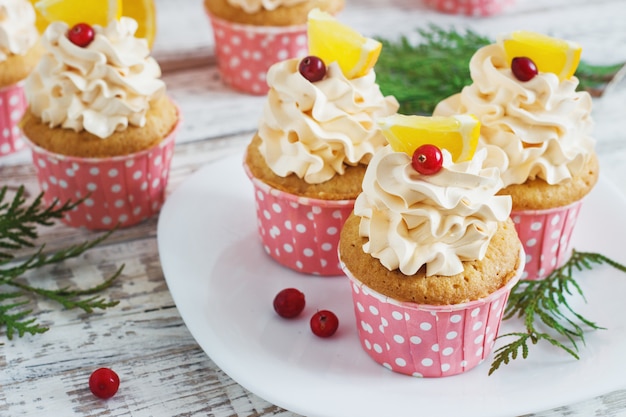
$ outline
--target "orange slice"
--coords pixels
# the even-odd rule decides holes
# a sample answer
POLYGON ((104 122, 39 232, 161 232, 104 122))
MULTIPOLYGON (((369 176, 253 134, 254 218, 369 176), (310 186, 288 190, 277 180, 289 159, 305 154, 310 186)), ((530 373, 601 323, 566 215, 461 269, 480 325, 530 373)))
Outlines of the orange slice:
POLYGON ((146 39, 150 48, 152 47, 156 34, 156 8, 153 0, 122 0, 122 15, 133 18, 138 24, 138 29, 134 36, 146 39))
POLYGON ((341 23, 331 15, 318 9, 313 9, 308 16, 308 41, 309 53, 322 59, 326 65, 337 62, 347 79, 357 78, 366 75, 375 65, 382 49, 382 44, 374 39, 365 37, 353 29, 341 23))
POLYGON ((92 25, 97 24, 105 27, 110 20, 117 19, 122 15, 133 18, 139 24, 135 37, 147 39, 149 47, 152 47, 156 34, 156 8, 153 0, 30 0, 34 5, 37 18, 36 25, 39 31, 43 32, 51 21, 63 21, 71 26, 77 23, 85 22, 92 25))
POLYGON ((577 43, 552 37, 534 32, 526 31, 515 31, 500 37, 497 41, 503 46, 509 65, 514 57, 527 57, 533 60, 539 72, 550 72, 556 74, 560 80, 569 79, 575 72, 579 64, 582 51, 582 47, 577 43))
POLYGON ((87 23, 91 25, 98 25, 105 26, 112 20, 117 19, 121 16, 122 6, 121 0, 41 0, 35 3, 36 10, 49 22, 58 21, 62 21, 72 26, 78 23, 87 23))
POLYGON ((384 134, 394 151, 399 152, 404 152, 411 156, 419 146, 426 144, 435 145, 450 152, 453 162, 461 162, 469 160, 473 157, 477 146, 480 133, 480 122, 476 117, 470 114, 447 116, 424 116, 395 114, 378 120, 384 134))

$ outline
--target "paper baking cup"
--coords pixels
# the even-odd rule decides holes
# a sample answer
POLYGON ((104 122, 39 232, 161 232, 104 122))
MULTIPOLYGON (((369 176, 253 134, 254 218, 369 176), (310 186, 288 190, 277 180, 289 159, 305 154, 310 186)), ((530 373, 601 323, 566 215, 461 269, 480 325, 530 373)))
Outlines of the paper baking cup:
POLYGON ((480 364, 491 354, 501 323, 505 306, 512 289, 519 280, 524 265, 520 261, 520 267, 516 275, 503 287, 487 297, 463 304, 438 306, 396 301, 369 288, 352 275, 348 269, 344 271, 350 280, 357 328, 361 346, 372 359, 381 365, 395 372, 417 377, 440 377, 456 375, 468 371, 480 364))
POLYGON ((302 197, 275 189, 253 176, 244 163, 244 168, 253 185, 255 197, 258 230, 265 252, 279 263, 300 273, 325 276, 343 275, 337 252, 340 233, 344 223, 353 210, 354 200, 325 200, 302 197))
POLYGON ((555 269, 563 265, 567 260, 571 252, 570 248, 571 238, 583 200, 579 201, 567 206, 559 208, 542 210, 534 210, 512 211, 511 216, 518 234, 526 253, 526 263, 522 279, 531 280, 544 279, 555 269))
POLYGON ((451 14, 459 14, 471 16, 489 16, 501 13, 505 8, 513 4, 514 0, 425 0, 426 5, 438 11, 451 14))
POLYGON ((21 119, 27 106, 27 103, 22 82, 14 85, 8 86, 0 89, 0 156, 7 155, 20 150, 25 147, 25 143, 22 138, 22 133, 17 124, 21 119))
POLYGON ((63 203, 69 200, 74 201, 86 197, 84 201, 71 211, 65 214, 62 221, 71 227, 83 227, 94 230, 108 230, 114 227, 128 227, 147 219, 158 213, 164 201, 170 166, 174 149, 176 132, 180 122, 180 118, 173 131, 157 145, 149 149, 129 155, 107 158, 86 158, 67 156, 50 152, 29 142, 40 186, 44 194, 44 202, 48 205, 57 200, 63 203))
POLYGON ((242 92, 258 95, 266 94, 269 90, 266 80, 266 74, 271 65, 277 62, 296 57, 304 57, 308 54, 307 34, 306 25, 288 26, 282 27, 246 25, 228 22, 209 14, 215 41, 215 48, 220 75, 225 83, 242 92))

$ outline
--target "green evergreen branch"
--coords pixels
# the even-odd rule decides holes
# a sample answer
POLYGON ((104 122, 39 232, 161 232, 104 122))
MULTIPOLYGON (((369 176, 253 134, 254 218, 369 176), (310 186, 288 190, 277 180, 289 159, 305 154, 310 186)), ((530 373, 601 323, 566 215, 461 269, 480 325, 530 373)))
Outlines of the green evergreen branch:
MULTIPOLYGON (((32 312, 32 310, 23 310, 13 314, 9 314, 9 311, 15 309, 19 309, 23 306, 28 304, 28 301, 22 301, 9 304, 0 304, 0 326, 6 326, 7 339, 11 340, 15 331, 21 337, 28 333, 33 334, 44 333, 48 329, 34 322, 37 320, 33 318, 22 320, 32 312)), ((23 294, 18 292, 12 293, 0 293, 0 302, 10 299, 18 298, 23 296, 23 294)))
MULTIPOLYGON (((37 225, 50 226, 54 224, 54 220, 60 219, 64 214, 80 204, 84 200, 68 201, 61 205, 56 199, 51 205, 42 208, 43 193, 39 194, 31 204, 26 205, 25 186, 20 186, 11 202, 5 202, 9 187, 5 186, 0 189, 0 248, 16 250, 26 247, 34 247, 33 241, 37 238, 37 225)), ((5 251, 0 251, 0 265, 13 259, 13 255, 5 251)))
POLYGON ((123 269, 123 265, 110 277, 100 284, 93 287, 81 290, 73 290, 66 287, 58 290, 49 290, 28 285, 20 282, 13 281, 9 284, 21 289, 44 297, 59 303, 65 308, 69 310, 78 308, 87 313, 92 313, 94 309, 104 309, 115 306, 120 303, 117 301, 109 301, 97 295, 84 299, 77 298, 83 295, 87 295, 96 294, 110 287, 113 283, 120 275, 123 269))
POLYGON ((585 329, 605 329, 575 311, 568 302, 567 296, 578 295, 585 301, 583 291, 572 275, 577 271, 590 270, 597 265, 606 264, 626 273, 626 266, 597 253, 585 252, 580 252, 573 250, 571 257, 564 265, 556 269, 547 277, 541 280, 522 280, 512 289, 505 311, 503 319, 522 318, 526 331, 509 333, 499 336, 498 339, 516 337, 513 341, 497 349, 489 373, 490 375, 503 364, 508 364, 511 360, 516 359, 521 349, 522 358, 526 359, 529 352, 529 343, 536 344, 542 340, 564 350, 578 360, 578 342, 584 343, 585 329), (551 333, 540 332, 537 328, 538 323, 543 324, 551 333), (570 343, 571 347, 560 341, 559 337, 564 338, 570 343))
MULTIPOLYGON (((476 50, 495 41, 470 30, 460 32, 454 29, 447 30, 435 25, 430 25, 425 29, 417 29, 420 41, 413 44, 405 35, 395 41, 378 38, 384 46, 376 65, 377 82, 385 95, 394 95, 400 104, 400 114, 421 114, 430 115, 440 101, 461 91, 463 87, 472 83, 469 68, 469 62, 476 50)), ((579 88, 587 90, 593 95, 600 95, 606 85, 623 64, 599 65, 591 65, 581 61, 576 73, 580 83, 579 88)))
POLYGON ((0 292, 0 327, 4 326, 9 340, 16 334, 21 337, 28 333, 33 335, 47 331, 49 328, 38 323, 36 318, 31 318, 32 310, 26 307, 34 296, 42 297, 58 303, 67 310, 80 309, 87 313, 91 313, 96 309, 105 309, 117 305, 119 301, 109 301, 98 294, 110 287, 122 273, 123 265, 110 277, 103 282, 87 289, 75 289, 65 288, 51 290, 30 285, 20 277, 28 271, 37 269, 47 265, 55 264, 79 256, 108 238, 114 230, 109 231, 94 239, 66 247, 49 254, 44 253, 45 245, 40 246, 32 255, 17 263, 15 257, 9 250, 17 250, 27 247, 34 247, 38 237, 37 226, 51 226, 66 213, 82 202, 82 199, 75 202, 69 201, 61 204, 56 200, 48 206, 44 206, 42 202, 43 193, 38 195, 31 204, 27 204, 24 187, 19 187, 11 201, 5 202, 8 190, 7 186, 0 188, 0 250, 0 286, 19 288, 14 292, 0 292), (9 262, 16 265, 9 266, 9 262))

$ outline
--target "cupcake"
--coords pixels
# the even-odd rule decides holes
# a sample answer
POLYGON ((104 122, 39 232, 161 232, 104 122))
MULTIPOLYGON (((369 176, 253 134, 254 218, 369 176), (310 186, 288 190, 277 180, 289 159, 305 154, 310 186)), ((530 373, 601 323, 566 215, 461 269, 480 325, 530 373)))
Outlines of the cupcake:
POLYGON ((97 229, 130 226, 150 217, 158 212, 164 200, 175 136, 180 119, 178 108, 166 95, 158 63, 150 57, 146 40, 133 37, 138 25, 133 19, 123 17, 118 21, 112 21, 105 27, 80 24, 70 28, 64 22, 52 22, 41 37, 46 53, 25 82, 26 96, 30 104, 20 123, 25 137, 31 146, 34 163, 45 202, 85 199, 74 210, 66 214, 63 221, 70 226, 97 229))
POLYGON ((514 0, 425 0, 425 4, 431 8, 444 13, 465 15, 469 16, 482 17, 490 16, 502 13, 505 9, 514 4, 514 0))
MULTIPOLYGON (((387 142, 375 120, 379 117, 394 114, 399 105, 394 97, 384 97, 377 84, 374 69, 368 69, 363 76, 348 78, 338 63, 327 52, 323 59, 317 56, 290 59, 274 64, 268 72, 267 79, 270 87, 257 132, 247 148, 244 168, 254 184, 259 231, 266 252, 278 262, 299 272, 320 275, 341 275, 336 249, 341 227, 353 208, 354 200, 361 190, 361 184, 367 164, 374 153, 387 142), (308 80, 314 75, 321 75, 317 81, 308 80)), ((338 42, 338 50, 345 50, 338 42)))
POLYGON ((437 159, 434 152, 426 152, 422 149, 440 150, 427 143, 416 150, 417 158, 386 146, 377 152, 368 165, 363 184, 363 190, 356 200, 353 213, 345 223, 340 236, 339 256, 351 284, 357 328, 362 348, 374 361, 395 372, 420 377, 442 377, 466 372, 481 363, 490 354, 501 323, 504 307, 512 288, 519 279, 523 266, 523 250, 510 217, 511 197, 497 195, 502 183, 497 168, 482 168, 487 155, 485 150, 478 151, 469 161, 453 162, 449 152, 443 148, 437 159), (417 165, 426 164, 436 159, 439 163, 422 170, 417 165))
POLYGON ((24 80, 37 64, 42 53, 41 47, 39 43, 39 34, 35 26, 35 13, 31 4, 26 0, 0 0, 0 156, 12 153, 23 148, 24 144, 18 124, 27 106, 24 91, 24 80))
POLYGON ((266 82, 266 73, 271 65, 289 58, 302 57, 307 56, 307 14, 316 7, 335 16, 344 6, 344 0, 205 0, 204 5, 212 25, 219 71, 224 82, 241 92, 258 95, 266 94, 269 88, 266 82))
POLYGON ((577 91, 578 79, 573 75, 579 62, 581 49, 578 44, 528 32, 515 32, 499 38, 498 42, 479 49, 470 60, 470 70, 473 83, 457 94, 439 103, 434 112, 435 116, 462 113, 473 113, 481 122, 480 146, 488 150, 487 165, 500 169, 504 185, 502 193, 513 197, 512 217, 526 252, 525 279, 542 279, 565 262, 570 252, 570 239, 583 200, 596 184, 599 173, 598 161, 592 136, 591 99, 587 92, 577 91))

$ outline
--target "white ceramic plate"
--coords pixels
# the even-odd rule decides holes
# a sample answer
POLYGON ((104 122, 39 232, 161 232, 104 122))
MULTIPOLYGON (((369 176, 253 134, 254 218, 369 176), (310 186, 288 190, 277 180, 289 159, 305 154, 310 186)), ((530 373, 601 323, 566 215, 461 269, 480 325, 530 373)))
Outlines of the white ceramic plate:
MULTIPOLYGON (((348 281, 342 277, 316 277, 301 275, 279 266, 263 252, 257 234, 252 188, 241 167, 242 155, 236 155, 205 166, 177 188, 163 207, 158 224, 158 244, 163 271, 180 314, 198 343, 217 365, 242 386, 272 403, 305 416, 370 417, 410 415, 483 417, 524 414, 573 403, 626 386, 626 315, 623 308, 626 295, 626 274, 604 265, 577 275, 588 302, 573 296, 571 303, 580 312, 608 329, 587 333, 585 345, 580 346, 581 359, 577 361, 564 352, 543 343, 531 346, 529 358, 516 360, 488 376, 491 359, 465 374, 439 379, 418 379, 394 373, 375 363, 361 349, 357 336, 348 281), (301 316, 293 320, 280 319, 271 308, 274 295, 285 287, 297 287, 306 294, 307 306, 301 316), (340 329, 332 339, 319 339, 310 332, 308 321, 315 310, 332 309, 339 317, 340 329)), ((602 179, 583 206, 574 238, 574 247, 581 251, 599 252, 624 263, 626 201, 610 183, 602 179)), ((515 319, 504 322, 501 332, 523 329, 515 319)))

